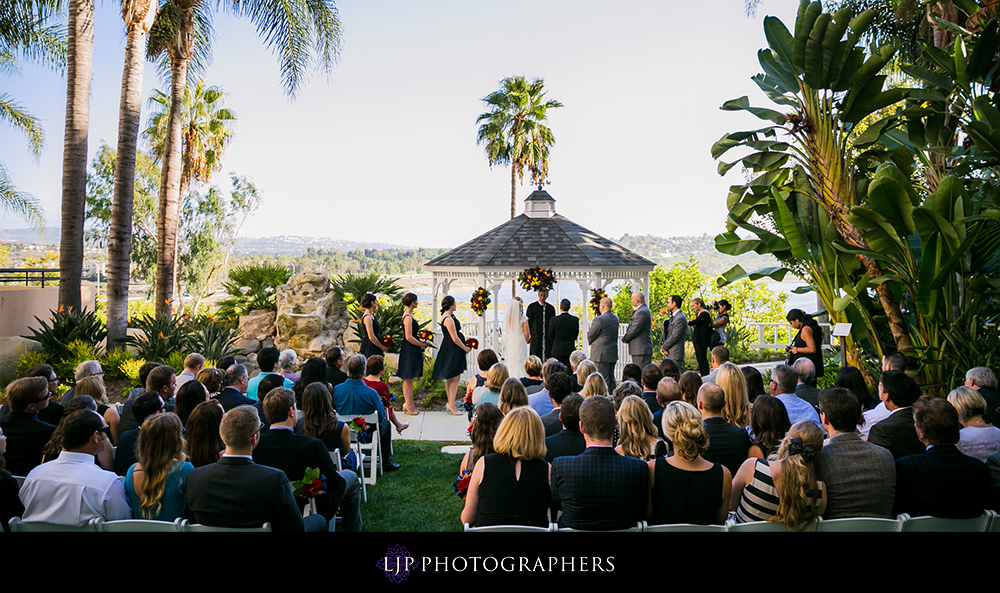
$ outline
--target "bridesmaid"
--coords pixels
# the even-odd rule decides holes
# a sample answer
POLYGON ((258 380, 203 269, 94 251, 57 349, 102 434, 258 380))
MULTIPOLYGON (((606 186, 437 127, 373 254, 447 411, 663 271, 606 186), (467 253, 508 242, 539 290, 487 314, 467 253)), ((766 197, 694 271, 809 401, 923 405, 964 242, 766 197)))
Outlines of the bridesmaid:
POLYGON ((368 293, 362 298, 361 305, 364 311, 362 318, 364 329, 361 340, 360 349, 360 353, 367 357, 375 355, 382 355, 389 349, 381 343, 380 328, 378 323, 374 316, 375 311, 378 309, 378 301, 374 294, 368 293))
POLYGON ((441 346, 436 359, 432 376, 432 380, 444 380, 448 399, 447 410, 451 415, 464 415, 457 410, 455 402, 460 376, 466 369, 466 354, 472 350, 465 343, 465 339, 461 332, 461 324, 453 314, 457 307, 454 297, 447 295, 442 301, 441 309, 442 317, 441 325, 443 337, 441 346))
POLYGON ((414 379, 422 376, 423 368, 423 349, 431 346, 428 342, 418 339, 416 332, 417 324, 413 316, 413 312, 418 306, 418 296, 412 292, 404 295, 401 302, 406 308, 402 319, 404 332, 404 340, 400 347, 397 375, 402 379, 402 387, 404 398, 404 410, 410 415, 419 415, 413 401, 414 379))

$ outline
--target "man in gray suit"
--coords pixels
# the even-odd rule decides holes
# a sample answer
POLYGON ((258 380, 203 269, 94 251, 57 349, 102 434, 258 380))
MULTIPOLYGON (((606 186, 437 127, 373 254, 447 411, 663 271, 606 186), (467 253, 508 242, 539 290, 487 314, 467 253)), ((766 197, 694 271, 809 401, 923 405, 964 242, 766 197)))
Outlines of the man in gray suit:
POLYGON ((665 331, 665 340, 661 348, 662 353, 676 363, 683 373, 684 367, 684 347, 687 329, 687 321, 685 316, 680 309, 682 302, 681 296, 673 295, 668 299, 667 308, 671 312, 672 317, 665 331))
POLYGON ((588 334, 588 342, 590 346, 590 352, 589 359, 595 363, 600 374, 605 378, 610 393, 616 385, 613 375, 613 371, 618 359, 617 344, 619 321, 616 315, 612 311, 613 302, 610 297, 605 297, 600 300, 599 309, 600 315, 592 321, 588 334))
POLYGON ((651 326, 651 314, 646 302, 645 294, 641 292, 633 292, 631 296, 633 311, 626 334, 621 338, 622 342, 628 344, 629 353, 634 364, 644 368, 651 363, 653 350, 650 334, 651 326))
POLYGON ((830 434, 829 444, 823 447, 817 472, 817 479, 825 483, 827 490, 827 506, 822 518, 829 519, 856 517, 893 518, 893 506, 896 484, 896 467, 892 453, 883 447, 863 441, 855 432, 856 424, 862 412, 862 404, 851 392, 843 388, 831 388, 824 391, 820 398, 822 427, 830 434))

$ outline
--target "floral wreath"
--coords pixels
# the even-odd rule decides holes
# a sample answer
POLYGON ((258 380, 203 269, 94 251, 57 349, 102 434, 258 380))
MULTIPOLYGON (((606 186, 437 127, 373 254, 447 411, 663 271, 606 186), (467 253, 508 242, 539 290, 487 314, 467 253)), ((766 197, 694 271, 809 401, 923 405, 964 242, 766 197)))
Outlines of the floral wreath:
POLYGON ((523 289, 529 291, 549 291, 556 282, 551 269, 541 269, 539 266, 534 268, 528 268, 519 273, 518 278, 518 282, 523 289))
POLYGON ((603 288, 595 288, 591 290, 591 297, 589 303, 590 309, 595 316, 599 313, 599 307, 602 299, 609 296, 603 288))
POLYGON ((482 287, 478 287, 472 294, 471 301, 471 309, 479 316, 483 316, 491 302, 491 297, 489 291, 482 287))

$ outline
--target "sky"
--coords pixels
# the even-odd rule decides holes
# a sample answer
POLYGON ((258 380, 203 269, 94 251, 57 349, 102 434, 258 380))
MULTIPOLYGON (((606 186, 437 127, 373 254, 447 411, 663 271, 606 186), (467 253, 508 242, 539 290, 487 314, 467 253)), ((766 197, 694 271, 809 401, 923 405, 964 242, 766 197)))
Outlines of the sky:
MULTIPOLYGON (((750 78, 760 71, 755 52, 766 45, 762 25, 764 15, 775 15, 792 30, 797 0, 764 0, 755 18, 744 15, 743 0, 680 2, 676 0, 619 0, 613 3, 588 0, 337 0, 343 30, 342 56, 328 78, 316 70, 293 100, 284 94, 277 59, 247 22, 219 12, 215 16, 214 60, 204 80, 227 91, 226 106, 238 114, 234 138, 212 183, 227 190, 229 171, 252 178, 265 202, 241 230, 244 237, 295 235, 429 247, 455 247, 510 219, 510 169, 488 165, 483 148, 476 145, 477 117, 487 109, 482 101, 506 76, 544 77, 548 97, 565 105, 549 111, 548 124, 557 140, 550 153, 548 190, 560 215, 613 240, 624 234, 670 236, 716 234, 725 230, 727 187, 743 180, 737 168, 720 178, 709 148, 725 133, 757 127, 759 120, 744 112, 724 112, 718 108, 727 100, 749 94, 752 104, 771 107, 750 78)), ((20 78, 0 73, 0 87, 41 120, 47 143, 39 160, 32 159, 23 135, 0 122, 0 157, 18 188, 43 201, 49 226, 59 226, 66 80, 49 70, 24 65, 20 78)), ((92 158, 103 142, 116 143, 125 37, 117 2, 98 2, 95 30, 94 73, 90 111, 89 153, 92 158)), ((154 88, 170 89, 151 64, 146 64, 143 98, 154 88)), ((0 210, 0 228, 24 228, 24 222, 0 210)), ((518 214, 531 190, 530 173, 518 188, 518 214)))

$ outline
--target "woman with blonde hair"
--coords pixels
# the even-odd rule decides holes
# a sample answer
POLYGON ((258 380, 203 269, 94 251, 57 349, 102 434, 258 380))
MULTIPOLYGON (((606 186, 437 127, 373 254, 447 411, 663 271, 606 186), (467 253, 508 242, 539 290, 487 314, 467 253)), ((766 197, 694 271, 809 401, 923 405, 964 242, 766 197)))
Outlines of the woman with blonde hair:
POLYGON ((745 461, 734 478, 730 509, 736 512, 736 521, 740 523, 762 521, 781 523, 792 529, 800 530, 806 527, 826 510, 827 496, 825 485, 816 479, 816 467, 823 444, 823 432, 814 422, 806 420, 795 423, 780 444, 777 452, 772 460, 750 458, 745 461))
POLYGON ((700 413, 695 407, 684 401, 672 401, 664 409, 662 420, 664 433, 674 446, 674 455, 668 458, 658 458, 648 462, 649 471, 650 495, 647 516, 650 524, 723 524, 727 518, 732 490, 732 476, 725 466, 705 460, 702 455, 709 445, 709 439, 700 413))
POLYGON ((513 409, 501 422, 494 439, 495 452, 476 461, 461 517, 462 522, 477 526, 504 525, 523 525, 545 527, 549 524, 548 512, 551 496, 549 481, 550 466, 544 459, 546 451, 544 426, 539 416, 532 408, 525 406, 513 409))
POLYGON ((477 407, 483 403, 488 402, 499 405, 500 392, 504 384, 510 376, 506 365, 502 362, 497 362, 489 370, 484 387, 475 389, 472 394, 473 404, 477 407))
POLYGON ((608 396, 608 389, 607 384, 603 376, 596 371, 587 377, 583 387, 582 396, 586 399, 595 396, 608 396))
POLYGON ((516 408, 529 405, 526 391, 520 379, 511 377, 504 382, 500 392, 499 401, 499 409, 505 416, 511 411, 516 408))
POLYGON ((985 463, 989 457, 996 453, 1000 452, 1000 429, 984 421, 983 416, 987 410, 987 402, 977 390, 966 386, 961 386, 951 391, 947 397, 947 401, 955 407, 963 427, 960 431, 960 440, 956 447, 964 454, 976 458, 985 463))
POLYGON ((620 431, 616 452, 623 456, 636 458, 645 461, 652 459, 655 455, 658 444, 657 431, 652 420, 652 415, 646 403, 639 396, 631 395, 623 400, 618 411, 618 423, 620 431))
POLYGON ((589 360, 584 360, 576 367, 576 380, 582 391, 589 376, 597 372, 596 364, 589 360))
POLYGON ((722 412, 723 418, 729 423, 744 429, 749 425, 750 419, 747 381, 744 375, 737 365, 728 362, 722 364, 718 370, 716 384, 723 389, 725 396, 725 405, 722 412))
POLYGON ((183 451, 185 445, 181 432, 183 428, 180 419, 172 413, 151 415, 144 421, 140 431, 137 445, 138 461, 130 467, 125 478, 125 489, 131 506, 134 519, 144 519, 162 521, 173 521, 182 516, 184 505, 184 487, 188 472, 195 467, 187 460, 183 451))
POLYGON ((74 392, 76 396, 85 395, 91 396, 98 405, 97 413, 101 415, 105 420, 110 428, 111 433, 110 438, 113 445, 117 445, 120 419, 116 407, 111 405, 106 393, 102 375, 93 375, 79 381, 76 386, 74 392))

